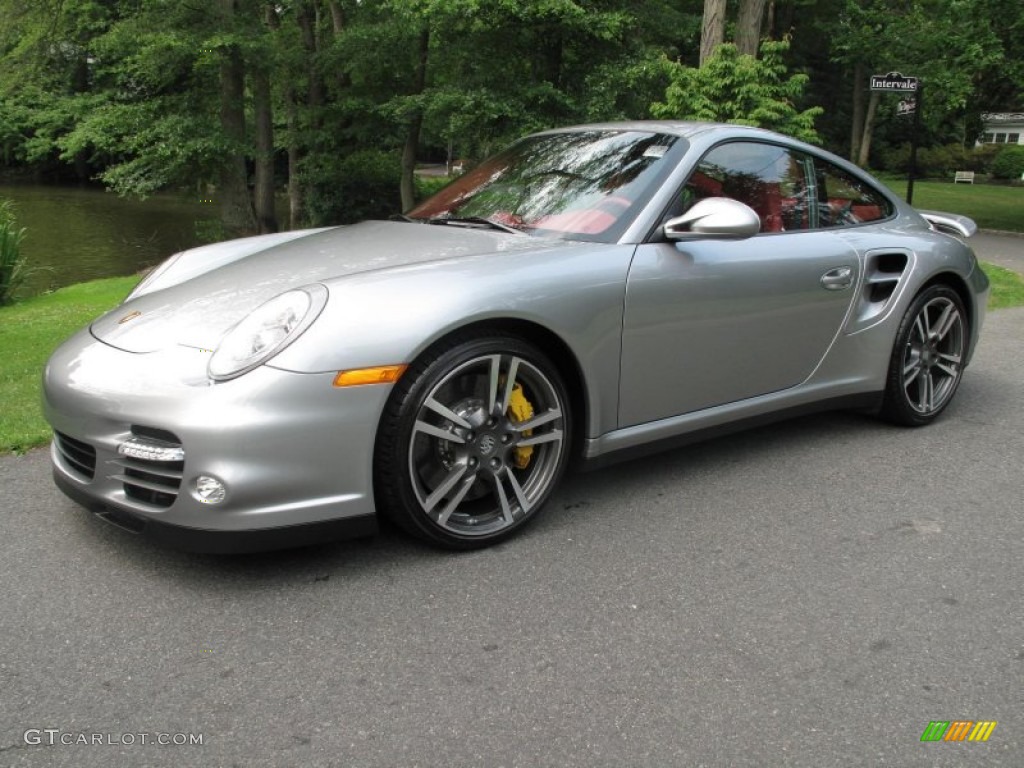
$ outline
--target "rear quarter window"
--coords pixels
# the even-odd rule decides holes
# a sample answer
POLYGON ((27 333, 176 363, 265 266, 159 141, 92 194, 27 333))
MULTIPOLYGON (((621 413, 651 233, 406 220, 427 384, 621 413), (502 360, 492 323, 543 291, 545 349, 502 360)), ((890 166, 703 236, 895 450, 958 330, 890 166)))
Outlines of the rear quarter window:
POLYGON ((818 217, 817 228, 832 228, 850 226, 888 219, 893 213, 893 207, 890 201, 876 188, 830 163, 815 157, 816 188, 818 204, 817 209, 818 217))

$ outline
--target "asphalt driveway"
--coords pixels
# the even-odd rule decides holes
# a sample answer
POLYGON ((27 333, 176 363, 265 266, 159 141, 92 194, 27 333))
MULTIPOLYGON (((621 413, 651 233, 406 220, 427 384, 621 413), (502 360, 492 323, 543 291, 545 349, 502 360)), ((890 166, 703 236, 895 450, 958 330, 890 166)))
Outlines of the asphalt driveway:
POLYGON ((1024 504, 1024 308, 991 313, 976 358, 944 419, 924 430, 899 429, 848 413, 808 418, 568 479, 541 519, 517 539, 485 552, 439 553, 388 530, 373 540, 254 557, 205 557, 158 549, 84 514, 53 487, 44 451, 0 459, 0 766, 585 766, 1019 766, 1024 764, 1024 504), (986 743, 921 743, 924 729, 933 721, 997 721, 986 743))
POLYGON ((1024 234, 1017 234, 988 231, 980 231, 969 240, 970 244, 980 259, 1011 269, 1024 275, 1024 234))

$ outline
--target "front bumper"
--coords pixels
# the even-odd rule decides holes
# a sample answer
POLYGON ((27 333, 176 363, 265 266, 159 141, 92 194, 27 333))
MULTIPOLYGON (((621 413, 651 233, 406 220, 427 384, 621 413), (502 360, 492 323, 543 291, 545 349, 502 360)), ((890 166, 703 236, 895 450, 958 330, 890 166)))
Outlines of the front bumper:
POLYGON ((372 482, 373 447, 378 420, 391 387, 379 385, 336 389, 332 385, 333 373, 299 374, 264 366, 231 381, 211 384, 204 373, 209 352, 180 346, 144 355, 114 349, 82 331, 56 350, 44 371, 43 412, 57 434, 51 452, 56 483, 70 498, 112 521, 179 547, 203 551, 237 551, 295 546, 347 535, 368 535, 376 528, 372 482), (180 462, 152 461, 120 455, 119 446, 139 435, 182 446, 184 457, 180 462), (216 477, 227 489, 226 499, 216 504, 202 502, 194 487, 199 476, 216 477))

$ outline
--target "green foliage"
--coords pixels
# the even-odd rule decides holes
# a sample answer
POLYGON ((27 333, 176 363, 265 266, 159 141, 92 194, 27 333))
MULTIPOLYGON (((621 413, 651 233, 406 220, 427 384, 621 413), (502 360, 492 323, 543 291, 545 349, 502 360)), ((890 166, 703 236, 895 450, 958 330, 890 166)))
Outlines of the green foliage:
POLYGON ((666 64, 664 54, 653 49, 639 55, 630 53, 626 57, 598 64, 587 76, 583 107, 585 120, 592 121, 641 119, 650 115, 650 105, 663 96, 670 85, 673 67, 666 64))
MULTIPOLYGON (((966 148, 960 144, 944 144, 940 146, 927 146, 918 149, 918 176, 932 178, 951 178, 956 171, 973 171, 985 174, 991 155, 984 147, 974 148, 966 148)), ((889 146, 877 153, 879 170, 901 173, 906 173, 910 167, 910 143, 903 143, 896 146, 889 146)))
POLYGON ((1024 146, 1011 146, 1002 147, 991 163, 990 171, 994 178, 1000 179, 1019 180, 1024 176, 1024 146))
MULTIPOLYGON (((921 147, 938 147, 926 165, 944 173, 957 160, 944 145, 969 144, 978 131, 980 111, 1018 111, 1024 62, 1024 6, 1017 0, 832 0, 775 2, 763 28, 768 39, 792 32, 792 41, 766 41, 759 58, 741 57, 727 44, 702 69, 691 69, 699 44, 702 3, 670 0, 381 0, 306 0, 179 3, 168 0, 0 0, 0 168, 18 168, 61 178, 94 179, 123 194, 146 195, 171 185, 203 188, 219 182, 224 167, 253 169, 256 160, 255 85, 258 73, 269 75, 278 188, 288 180, 309 209, 300 224, 349 216, 346 211, 381 210, 379 191, 336 190, 329 177, 351 156, 370 149, 399 157, 406 139, 419 128, 421 156, 480 159, 528 131, 576 122, 659 117, 723 120, 772 128, 846 152, 855 73, 900 70, 923 78, 927 86, 921 147), (245 132, 222 128, 221 71, 236 62, 245 78, 245 132)), ((884 97, 876 121, 875 146, 880 151, 907 141, 908 123, 894 117, 891 97, 884 97)))
POLYGON ((800 73, 788 76, 788 69, 781 56, 789 49, 789 41, 766 41, 761 44, 761 58, 739 54, 734 44, 722 44, 701 68, 686 67, 676 62, 664 62, 672 80, 665 93, 665 101, 651 105, 651 113, 657 118, 726 122, 772 129, 812 143, 821 143, 814 126, 814 119, 824 111, 819 106, 798 111, 797 106, 809 77, 800 73))
POLYGON ((12 303, 14 299, 14 293, 27 277, 28 273, 25 259, 21 252, 20 247, 26 230, 17 228, 12 203, 8 200, 0 200, 0 306, 12 303))
POLYGON ((325 156, 313 157, 304 167, 304 178, 310 191, 309 213, 312 226, 353 223, 365 219, 384 219, 401 210, 398 188, 401 171, 398 155, 377 150, 363 150, 349 155, 338 162, 332 162, 325 156))
POLYGON ((452 181, 452 178, 445 176, 421 176, 417 175, 415 179, 416 195, 418 201, 424 200, 442 189, 452 181))
MULTIPOLYGON (((968 170, 983 174, 989 173, 994 152, 991 145, 967 148, 959 144, 945 144, 947 145, 919 148, 917 155, 918 177, 953 179, 956 171, 968 170)), ((906 143, 897 146, 886 147, 876 153, 878 169, 892 172, 907 173, 909 168, 910 144, 906 143)))

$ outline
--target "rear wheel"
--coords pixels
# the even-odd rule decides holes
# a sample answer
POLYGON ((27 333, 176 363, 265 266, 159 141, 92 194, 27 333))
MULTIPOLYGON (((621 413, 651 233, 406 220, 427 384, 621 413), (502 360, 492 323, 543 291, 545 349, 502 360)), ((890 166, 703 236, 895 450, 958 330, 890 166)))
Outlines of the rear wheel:
POLYGON ((962 301, 955 291, 945 285, 933 285, 917 296, 901 322, 890 361, 885 398, 882 413, 889 420, 903 425, 918 426, 930 423, 947 407, 959 385, 966 356, 969 336, 967 315, 962 301))
POLYGON ((383 415, 375 456, 375 489, 380 509, 410 533, 448 547, 466 549, 489 545, 507 537, 537 514, 563 474, 569 453, 570 417, 565 386, 556 367, 544 355, 523 340, 513 337, 468 337, 442 344, 411 366, 394 390, 383 415))

